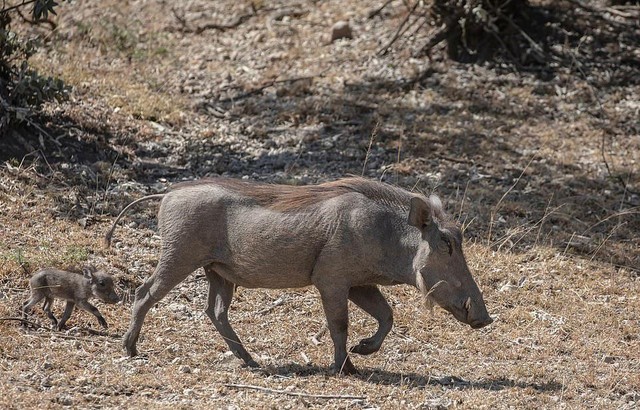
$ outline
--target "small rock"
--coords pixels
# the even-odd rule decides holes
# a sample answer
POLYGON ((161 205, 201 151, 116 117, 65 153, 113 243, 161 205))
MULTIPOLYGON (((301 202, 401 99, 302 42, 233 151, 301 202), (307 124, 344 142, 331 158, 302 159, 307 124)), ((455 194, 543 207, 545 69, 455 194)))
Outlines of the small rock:
POLYGON ((184 365, 180 367, 179 370, 181 373, 187 373, 187 374, 192 372, 190 367, 186 365, 184 365))
POLYGON ((352 39, 353 37, 351 28, 348 21, 338 21, 332 26, 331 42, 334 42, 335 40, 347 38, 348 39, 352 39))
POLYGON ((68 395, 61 395, 56 398, 56 402, 61 405, 65 406, 69 406, 73 405, 73 400, 72 396, 68 395))
POLYGON ((515 285, 507 283, 500 287, 499 292, 505 292, 515 290, 519 288, 515 285))

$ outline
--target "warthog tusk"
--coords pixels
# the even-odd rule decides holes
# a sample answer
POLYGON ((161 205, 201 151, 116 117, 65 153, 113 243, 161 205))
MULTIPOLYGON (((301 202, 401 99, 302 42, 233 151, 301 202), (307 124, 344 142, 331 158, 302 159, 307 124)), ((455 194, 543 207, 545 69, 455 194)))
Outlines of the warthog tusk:
POLYGON ((471 299, 472 298, 468 297, 464 304, 464 308, 468 311, 470 310, 471 306, 471 299))

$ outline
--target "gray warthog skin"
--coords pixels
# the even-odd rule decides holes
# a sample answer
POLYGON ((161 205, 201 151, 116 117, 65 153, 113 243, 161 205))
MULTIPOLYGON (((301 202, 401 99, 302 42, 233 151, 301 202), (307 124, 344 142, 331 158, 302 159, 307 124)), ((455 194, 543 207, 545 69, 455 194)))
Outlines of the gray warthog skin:
POLYGON ((31 297, 22 305, 23 318, 27 315, 31 308, 41 300, 45 299, 43 309, 54 325, 59 330, 63 329, 75 306, 92 313, 97 319, 100 325, 106 329, 108 324, 95 306, 88 302, 91 297, 95 297, 106 303, 113 304, 119 302, 120 298, 115 291, 112 276, 102 271, 98 271, 92 266, 83 268, 83 274, 52 268, 44 268, 35 273, 30 279, 31 297), (66 300, 66 308, 59 323, 51 310, 54 298, 66 300))
POLYGON ((462 250, 461 230, 447 218, 437 197, 427 197, 385 184, 360 178, 348 178, 319 185, 298 187, 262 184, 221 178, 178 184, 170 192, 141 198, 124 208, 105 237, 108 246, 118 220, 133 204, 151 199, 162 199, 158 215, 158 225, 162 240, 159 262, 154 273, 136 290, 131 322, 123 342, 128 354, 137 355, 136 345, 146 313, 173 288, 197 268, 204 267, 209 286, 207 314, 234 354, 250 366, 258 366, 244 347, 227 320, 235 285, 251 288, 295 288, 314 285, 319 291, 334 347, 334 367, 337 372, 352 373, 356 371, 347 354, 348 300, 353 302, 378 321, 378 331, 349 350, 354 353, 369 354, 376 352, 391 329, 393 321, 392 310, 376 285, 406 284, 418 287, 427 299, 436 303, 473 328, 480 328, 492 322, 479 289, 468 268, 462 250))

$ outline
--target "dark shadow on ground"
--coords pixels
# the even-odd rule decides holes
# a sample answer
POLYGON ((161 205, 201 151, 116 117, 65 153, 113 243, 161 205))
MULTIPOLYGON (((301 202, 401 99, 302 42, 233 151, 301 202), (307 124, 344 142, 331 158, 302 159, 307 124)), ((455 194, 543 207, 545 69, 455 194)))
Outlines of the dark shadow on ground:
MULTIPOLYGON (((117 166, 127 178, 155 193, 176 181, 221 175, 287 183, 312 183, 353 173, 438 193, 449 200, 453 215, 468 224, 467 233, 474 238, 487 241, 496 249, 519 251, 541 244, 640 271, 640 257, 637 253, 640 222, 637 213, 640 178, 639 174, 593 175, 576 164, 565 163, 537 155, 535 146, 527 145, 517 128, 522 124, 557 120, 561 114, 548 106, 559 88, 566 86, 572 78, 547 78, 534 87, 528 87, 526 74, 502 73, 486 79, 469 67, 440 63, 412 79, 369 78, 357 83, 347 83, 340 94, 310 87, 292 87, 284 92, 263 87, 233 95, 213 95, 200 109, 211 122, 225 122, 237 129, 250 122, 242 131, 243 144, 233 143, 213 136, 183 139, 181 147, 168 141, 140 141, 137 129, 108 125, 104 118, 74 119, 63 115, 46 119, 48 137, 30 139, 33 148, 44 151, 41 172, 57 174, 42 181, 73 195, 60 195, 55 212, 60 218, 81 219, 94 214, 115 215, 133 197, 149 192, 135 191, 127 197, 115 191, 108 205, 97 208, 109 189, 119 186, 110 179, 112 167, 117 166), (500 97, 501 88, 521 88, 523 93, 500 97), (436 96, 433 101, 426 98, 426 91, 436 96), (620 184, 618 176, 628 181, 626 186, 620 184), (207 114, 210 109, 225 116, 207 114), (64 162, 73 166, 55 166, 64 162)), ((640 63, 629 56, 617 58, 612 43, 640 39, 637 29, 621 37, 624 28, 614 25, 612 30, 592 33, 592 41, 576 50, 578 61, 588 65, 601 91, 616 89, 621 83, 640 80, 640 63), (618 63, 617 70, 602 75, 618 63)), ((598 128, 612 139, 618 137, 602 119, 588 90, 563 100, 577 106, 583 102, 593 120, 587 126, 598 128)), ((561 24, 574 24, 565 38, 570 49, 578 46, 591 22, 581 17, 561 24)), ((640 131, 636 116, 631 115, 616 121, 617 129, 636 136, 640 131)), ((3 158, 20 158, 2 149, 3 158)), ((557 141, 571 136, 555 135, 557 141)), ((570 123, 574 119, 567 117, 560 120, 570 123)))
MULTIPOLYGON (((376 369, 359 369, 359 374, 345 377, 353 377, 369 383, 381 385, 400 385, 410 388, 423 388, 427 386, 441 386, 445 388, 458 390, 469 389, 481 389, 491 391, 498 391, 511 388, 526 389, 531 389, 542 392, 550 392, 559 391, 563 388, 562 384, 554 381, 538 383, 521 382, 503 378, 493 379, 484 379, 477 381, 466 380, 453 375, 440 376, 422 375, 415 373, 399 373, 376 369)), ((258 371, 268 377, 274 376, 297 377, 305 377, 319 375, 331 374, 330 369, 314 365, 303 365, 294 363, 289 365, 274 367, 269 366, 258 371)))

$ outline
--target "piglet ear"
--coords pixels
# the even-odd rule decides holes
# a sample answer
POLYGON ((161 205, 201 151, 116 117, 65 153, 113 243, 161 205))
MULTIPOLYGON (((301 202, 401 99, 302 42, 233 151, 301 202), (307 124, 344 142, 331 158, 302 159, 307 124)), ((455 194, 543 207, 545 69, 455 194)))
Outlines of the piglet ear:
POLYGON ((93 279, 93 270, 89 267, 84 267, 82 271, 85 278, 91 280, 93 279))
POLYGON ((408 220, 408 223, 413 226, 417 227, 421 229, 426 226, 431 224, 432 222, 431 210, 428 204, 422 198, 418 197, 412 197, 410 204, 410 208, 408 220))

